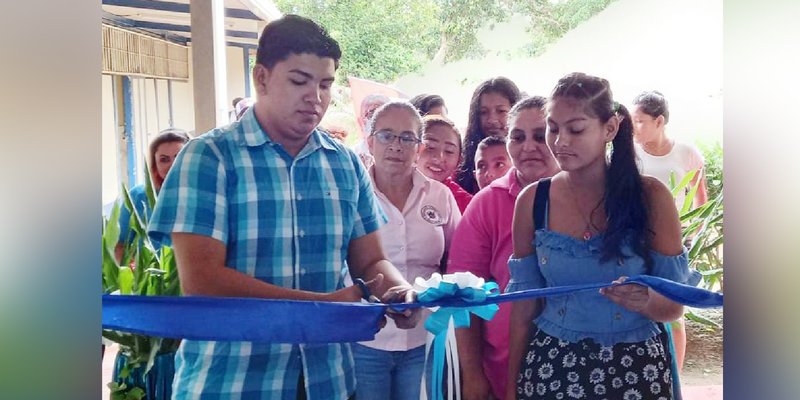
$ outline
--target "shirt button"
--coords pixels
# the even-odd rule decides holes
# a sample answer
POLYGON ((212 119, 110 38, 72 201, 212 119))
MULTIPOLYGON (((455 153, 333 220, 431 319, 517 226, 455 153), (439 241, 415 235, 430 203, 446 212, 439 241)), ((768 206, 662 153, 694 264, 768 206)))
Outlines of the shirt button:
POLYGON ((306 273, 307 272, 305 268, 301 268, 300 271, 301 275, 305 275, 306 273))
POLYGON ((404 221, 400 220, 399 222, 398 220, 398 225, 403 225, 404 223, 404 221))
POLYGON ((296 197, 297 200, 302 200, 302 196, 301 194, 297 194, 296 197))
POLYGON ((406 247, 402 246, 401 245, 400 250, 405 250, 405 248, 406 247))
POLYGON ((541 259, 540 263, 543 265, 547 264, 548 258, 546 256, 542 256, 544 257, 541 257, 541 259))
POLYGON ((614 316, 614 319, 617 320, 621 320, 622 316, 621 313, 617 312, 616 312, 614 316))
POLYGON ((304 237, 305 233, 304 234, 304 230, 300 230, 299 235, 300 237, 304 237))
POLYGON ((564 316, 565 314, 565 310, 566 309, 563 308, 559 309, 558 313, 560 316, 564 316))

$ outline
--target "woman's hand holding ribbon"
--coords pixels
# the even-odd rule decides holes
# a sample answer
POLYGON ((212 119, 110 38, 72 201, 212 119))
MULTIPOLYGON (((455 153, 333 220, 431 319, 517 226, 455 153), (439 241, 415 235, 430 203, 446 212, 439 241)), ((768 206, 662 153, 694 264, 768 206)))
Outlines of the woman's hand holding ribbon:
POLYGON ((622 276, 614 281, 615 286, 600 289, 600 293, 613 302, 630 311, 637 312, 642 312, 648 305, 650 298, 650 292, 648 287, 638 284, 623 284, 627 280, 627 276, 622 276))

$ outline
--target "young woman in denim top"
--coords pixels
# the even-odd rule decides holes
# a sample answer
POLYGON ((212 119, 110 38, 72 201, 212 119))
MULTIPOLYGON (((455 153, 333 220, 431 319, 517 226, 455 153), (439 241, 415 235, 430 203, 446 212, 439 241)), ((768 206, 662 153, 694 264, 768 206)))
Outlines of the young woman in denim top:
MULTIPOLYGON (((560 79, 549 99, 547 111, 547 143, 562 171, 547 182, 541 181, 526 188, 519 196, 515 208, 513 226, 513 254, 509 262, 511 278, 507 291, 595 282, 624 282, 627 276, 648 274, 686 283, 695 279, 689 272, 687 254, 682 245, 679 219, 669 190, 655 178, 640 175, 635 162, 631 120, 627 110, 613 101, 607 80, 581 73, 572 73, 560 79), (541 221, 534 225, 534 201, 538 187, 543 188, 539 206, 544 208, 541 221)), ((643 286, 631 284, 604 289, 513 303, 510 326, 508 398, 565 399, 578 398, 607 399, 672 399, 671 357, 667 337, 657 322, 673 321, 682 315, 684 307, 643 286)))

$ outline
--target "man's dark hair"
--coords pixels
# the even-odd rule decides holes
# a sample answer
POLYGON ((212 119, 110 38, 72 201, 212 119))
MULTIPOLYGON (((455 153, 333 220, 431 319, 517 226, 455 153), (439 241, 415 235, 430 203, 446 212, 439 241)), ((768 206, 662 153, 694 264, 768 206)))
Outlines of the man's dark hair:
POLYGON ((289 14, 266 25, 260 37, 256 58, 257 63, 269 69, 273 68, 278 62, 285 60, 291 55, 309 53, 324 58, 333 58, 337 70, 341 56, 341 50, 336 40, 334 40, 322 26, 307 18, 289 14))

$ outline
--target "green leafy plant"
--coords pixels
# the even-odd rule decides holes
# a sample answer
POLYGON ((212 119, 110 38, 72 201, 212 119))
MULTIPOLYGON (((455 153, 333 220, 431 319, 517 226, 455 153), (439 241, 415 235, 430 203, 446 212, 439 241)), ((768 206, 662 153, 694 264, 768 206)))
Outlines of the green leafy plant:
MULTIPOLYGON (((722 156, 721 149, 718 144, 710 150, 711 156, 706 155, 705 177, 708 190, 708 199, 706 203, 693 209, 693 201, 700 183, 699 178, 693 185, 691 182, 699 171, 691 171, 679 182, 675 182, 674 173, 670 178, 670 187, 675 197, 682 191, 687 191, 685 199, 679 210, 680 219, 683 227, 682 234, 684 242, 688 244, 689 265, 701 274, 703 279, 702 286, 709 290, 718 290, 722 291, 724 271, 723 266, 723 253, 724 235, 723 228, 724 206, 724 199, 722 179, 722 156)), ((718 326, 713 322, 688 311, 685 316, 689 319, 710 326, 718 326)))
MULTIPOLYGON (((104 294, 171 296, 181 295, 175 258, 171 247, 164 245, 157 250, 146 233, 147 216, 140 215, 135 206, 127 188, 123 184, 122 191, 122 201, 131 214, 129 226, 132 233, 132 240, 122 242, 123 246, 121 260, 117 262, 115 250, 121 234, 119 223, 121 204, 115 204, 108 219, 104 217, 102 235, 102 285, 104 294)), ((158 355, 176 351, 180 343, 179 339, 161 338, 103 329, 103 337, 118 344, 121 353, 126 357, 125 363, 117 377, 124 380, 134 373, 148 374, 158 355)), ((124 383, 112 382, 107 385, 111 389, 112 399, 140 399, 144 397, 143 387, 131 387, 124 383)), ((147 200, 152 210, 155 203, 155 193, 148 173, 145 189, 147 200)))

